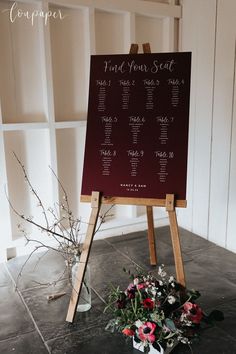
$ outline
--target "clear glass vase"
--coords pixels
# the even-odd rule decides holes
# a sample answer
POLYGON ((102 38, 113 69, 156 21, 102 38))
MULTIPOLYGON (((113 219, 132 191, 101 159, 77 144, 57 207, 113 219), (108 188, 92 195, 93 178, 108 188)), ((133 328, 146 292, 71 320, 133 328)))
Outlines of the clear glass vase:
MULTIPOLYGON (((87 265, 84 278, 84 279, 81 290, 80 297, 79 295, 79 300, 76 311, 79 312, 83 312, 88 311, 91 307, 91 297, 90 278, 90 268, 88 263, 87 265)), ((79 264, 79 258, 77 257, 72 267, 71 274, 72 272, 72 286, 74 286, 76 278, 76 276, 79 264)))

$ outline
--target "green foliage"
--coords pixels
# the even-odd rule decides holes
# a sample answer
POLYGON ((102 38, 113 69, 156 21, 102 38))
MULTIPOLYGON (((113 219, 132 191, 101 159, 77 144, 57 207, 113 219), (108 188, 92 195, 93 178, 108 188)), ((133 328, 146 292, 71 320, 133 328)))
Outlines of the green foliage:
POLYGON ((186 289, 175 280, 173 276, 168 276, 163 265, 158 269, 158 276, 155 276, 149 272, 144 272, 142 268, 137 268, 135 274, 124 268, 123 270, 132 281, 126 289, 122 290, 118 287, 111 286, 111 290, 108 296, 105 311, 110 311, 113 315, 106 328, 112 332, 123 332, 124 335, 133 337, 135 341, 144 345, 144 351, 148 353, 150 344, 157 348, 160 345, 165 348, 179 342, 189 345, 198 337, 203 323, 211 324, 215 322, 223 319, 223 314, 218 310, 212 311, 208 317, 195 302, 200 296, 199 291, 186 289))

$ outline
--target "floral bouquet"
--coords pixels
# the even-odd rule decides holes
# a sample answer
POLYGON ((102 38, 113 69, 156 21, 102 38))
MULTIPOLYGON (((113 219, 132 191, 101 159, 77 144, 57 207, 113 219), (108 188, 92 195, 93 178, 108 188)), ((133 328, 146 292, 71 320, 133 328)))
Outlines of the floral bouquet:
POLYGON ((120 290, 120 287, 113 287, 108 296, 107 304, 105 311, 109 310, 113 312, 114 318, 110 320, 106 328, 112 331, 122 332, 125 336, 133 338, 134 347, 146 353, 151 352, 156 353, 166 353, 171 351, 175 345, 180 342, 189 346, 199 336, 199 332, 202 327, 211 324, 216 320, 223 320, 223 315, 220 311, 214 310, 207 316, 203 311, 194 301, 200 296, 199 291, 189 290, 177 283, 173 276, 168 276, 162 264, 159 268, 157 277, 150 273, 146 273, 140 268, 137 269, 137 274, 133 275, 124 269, 129 275, 132 281, 124 291, 120 290))

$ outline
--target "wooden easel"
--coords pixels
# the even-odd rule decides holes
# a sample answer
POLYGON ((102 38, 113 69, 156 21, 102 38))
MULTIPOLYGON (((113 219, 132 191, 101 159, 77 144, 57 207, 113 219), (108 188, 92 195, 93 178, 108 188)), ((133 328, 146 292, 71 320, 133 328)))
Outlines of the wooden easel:
MULTIPOLYGON (((66 319, 67 322, 73 322, 84 278, 86 268, 94 235, 100 209, 102 204, 114 204, 137 205, 141 205, 146 206, 147 219, 148 225, 148 237, 150 256, 150 265, 156 265, 157 263, 153 215, 153 206, 160 207, 165 207, 169 217, 171 235, 175 264, 177 281, 185 287, 185 278, 180 241, 175 207, 186 207, 186 200, 175 200, 174 194, 167 194, 165 199, 139 198, 111 197, 101 197, 101 192, 93 191, 91 196, 81 196, 81 202, 91 202, 91 208, 92 208, 85 240, 83 246, 75 282, 73 287, 66 319)), ((138 44, 132 44, 130 50, 130 54, 138 54, 138 44)), ((151 53, 149 42, 148 43, 143 44, 143 53, 151 53)))

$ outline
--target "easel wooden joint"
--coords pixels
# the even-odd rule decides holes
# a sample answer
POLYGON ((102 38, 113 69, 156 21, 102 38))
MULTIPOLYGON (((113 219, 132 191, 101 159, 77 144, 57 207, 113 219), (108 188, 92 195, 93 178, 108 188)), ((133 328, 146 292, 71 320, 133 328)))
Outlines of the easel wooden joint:
MULTIPOLYGON (((92 192, 92 196, 82 195, 81 197, 81 201, 86 202, 91 201, 91 213, 84 243, 76 277, 76 282, 72 291, 66 321, 73 322, 84 278, 86 268, 94 235, 100 209, 102 204, 115 204, 138 205, 142 205, 146 206, 148 229, 148 239, 150 255, 150 265, 156 265, 157 263, 153 213, 153 206, 158 207, 165 207, 169 217, 171 237, 175 263, 177 281, 182 285, 185 286, 185 278, 179 234, 176 212, 176 207, 186 207, 186 200, 175 200, 174 194, 167 194, 165 199, 139 198, 129 198, 110 196, 112 197, 101 197, 100 192, 92 192)), ((138 54, 138 44, 131 44, 130 50, 129 54, 138 54)), ((150 43, 143 43, 143 53, 151 53, 150 43)))

